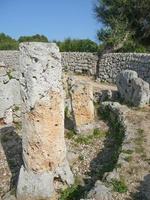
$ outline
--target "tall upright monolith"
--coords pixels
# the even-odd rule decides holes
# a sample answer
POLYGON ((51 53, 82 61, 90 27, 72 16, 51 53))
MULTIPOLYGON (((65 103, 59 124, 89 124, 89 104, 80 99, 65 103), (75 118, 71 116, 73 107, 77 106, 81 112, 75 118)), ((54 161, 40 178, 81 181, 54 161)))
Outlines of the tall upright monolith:
POLYGON ((30 200, 49 199, 53 194, 54 190, 54 186, 53 182, 55 177, 60 178, 62 182, 65 182, 69 184, 73 184, 73 176, 66 158, 66 147, 64 137, 64 98, 61 80, 62 71, 61 62, 61 56, 58 47, 53 43, 33 43, 29 42, 20 44, 20 80, 22 103, 22 117, 23 131, 22 136, 23 156, 24 166, 21 167, 17 189, 17 198, 23 200, 30 200))

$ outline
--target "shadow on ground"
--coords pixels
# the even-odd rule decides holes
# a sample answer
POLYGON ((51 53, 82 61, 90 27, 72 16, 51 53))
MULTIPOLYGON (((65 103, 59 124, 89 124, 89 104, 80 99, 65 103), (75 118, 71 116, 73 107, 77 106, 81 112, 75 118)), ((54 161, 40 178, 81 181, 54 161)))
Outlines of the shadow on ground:
POLYGON ((108 134, 107 134, 104 142, 104 146, 103 150, 99 152, 95 158, 91 161, 90 166, 89 173, 85 175, 89 178, 84 179, 84 184, 82 185, 79 184, 77 188, 70 194, 66 200, 70 200, 70 199, 74 200, 78 200, 82 198, 85 198, 86 200, 87 194, 91 189, 92 189, 95 184, 97 180, 102 180, 106 172, 111 172, 116 167, 122 144, 123 139, 122 134, 118 133, 114 130, 110 130, 108 134))
POLYGON ((74 129, 74 125, 73 120, 66 116, 65 115, 64 126, 65 124, 65 129, 69 130, 73 130, 74 129))
POLYGON ((143 181, 140 182, 140 186, 137 188, 137 192, 136 193, 131 195, 131 196, 133 199, 134 200, 150 200, 150 174, 149 174, 145 176, 143 181))
POLYGON ((22 141, 20 137, 15 131, 14 127, 10 126, 11 127, 7 127, 1 128, 0 133, 0 137, 2 146, 5 154, 10 171, 12 176, 11 178, 10 185, 10 189, 16 187, 17 182, 20 169, 21 166, 23 162, 22 159, 22 141))

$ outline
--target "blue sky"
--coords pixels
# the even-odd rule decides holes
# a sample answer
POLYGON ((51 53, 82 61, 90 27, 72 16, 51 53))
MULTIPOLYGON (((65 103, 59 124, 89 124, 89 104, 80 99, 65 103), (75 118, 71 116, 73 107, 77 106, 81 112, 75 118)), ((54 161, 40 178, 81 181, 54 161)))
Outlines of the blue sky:
POLYGON ((97 23, 93 13, 93 5, 96 0, 0 0, 0 32, 4 32, 14 38, 18 38, 20 36, 24 35, 43 34, 47 36, 50 40, 54 39, 61 40, 68 37, 75 38, 82 38, 80 39, 88 38, 96 41, 96 33, 97 29, 101 27, 101 25, 97 23))

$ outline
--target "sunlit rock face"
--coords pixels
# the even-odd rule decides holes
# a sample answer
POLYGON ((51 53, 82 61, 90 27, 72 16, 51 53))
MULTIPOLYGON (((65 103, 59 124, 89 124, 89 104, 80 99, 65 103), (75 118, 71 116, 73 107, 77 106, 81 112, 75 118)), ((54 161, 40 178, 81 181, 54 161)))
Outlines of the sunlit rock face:
POLYGON ((73 177, 66 159, 66 149, 64 137, 64 98, 61 80, 62 67, 61 66, 61 56, 58 47, 53 43, 22 43, 20 46, 20 79, 22 103, 23 144, 23 155, 24 165, 21 169, 18 183, 17 194, 18 199, 46 199, 52 196, 54 191, 54 187, 53 183, 54 177, 60 177, 62 181, 72 184, 73 182, 73 177))

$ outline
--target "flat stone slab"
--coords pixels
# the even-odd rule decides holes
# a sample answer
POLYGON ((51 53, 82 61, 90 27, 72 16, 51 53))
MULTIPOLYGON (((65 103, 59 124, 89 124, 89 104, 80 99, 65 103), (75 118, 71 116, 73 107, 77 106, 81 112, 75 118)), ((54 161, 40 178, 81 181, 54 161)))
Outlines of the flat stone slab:
POLYGON ((45 200, 49 199, 52 195, 54 191, 53 182, 53 174, 49 172, 44 172, 40 174, 36 174, 31 171, 26 171, 23 166, 20 171, 19 181, 18 182, 17 195, 17 199, 20 200, 39 200, 43 199, 45 200))

